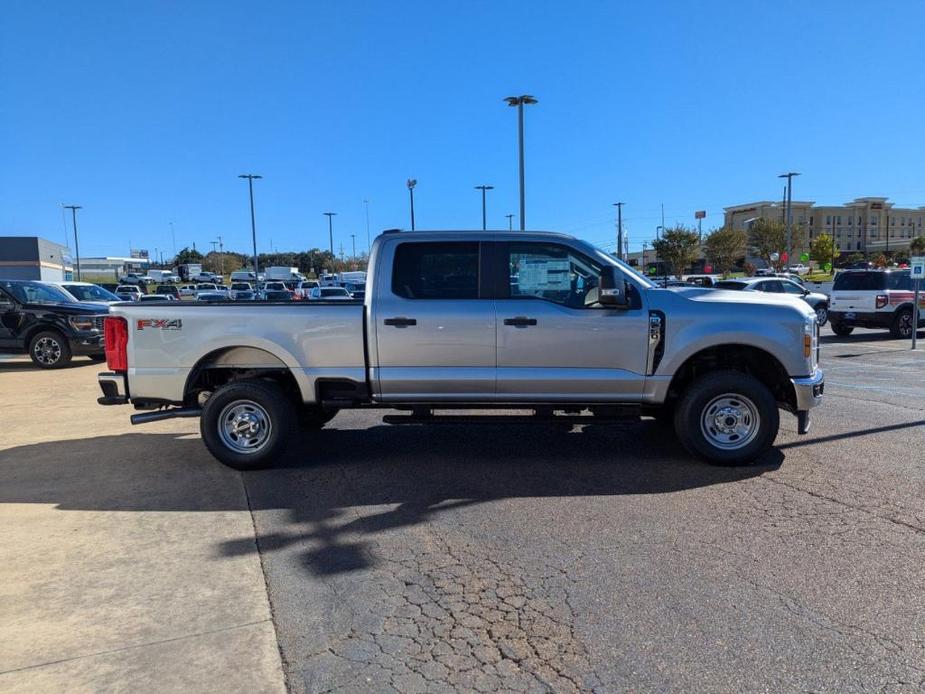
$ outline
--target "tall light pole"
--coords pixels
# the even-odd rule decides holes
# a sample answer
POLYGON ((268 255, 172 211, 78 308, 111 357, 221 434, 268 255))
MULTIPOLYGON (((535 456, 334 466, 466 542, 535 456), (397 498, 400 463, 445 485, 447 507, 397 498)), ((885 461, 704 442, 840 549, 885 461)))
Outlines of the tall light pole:
POLYGON ((508 214, 504 216, 506 216, 509 222, 509 231, 513 229, 512 223, 513 224, 512 220, 515 215, 513 214, 508 214))
POLYGON ((252 233, 254 279, 256 283, 259 279, 259 270, 256 237, 256 229, 253 190, 253 180, 258 179, 262 179, 262 175, 248 174, 243 174, 238 177, 248 180, 250 201, 250 206, 252 233))
POLYGON ((410 197, 410 208, 411 226, 411 230, 414 231, 415 229, 414 198, 414 189, 418 180, 409 178, 406 184, 408 188, 410 197))
POLYGON ((172 246, 174 257, 176 257, 176 246, 174 228, 174 224, 171 220, 169 223, 171 234, 172 246))
POLYGON ((787 262, 792 264, 792 178, 801 174, 793 171, 779 175, 778 177, 787 179, 786 221, 787 243, 787 262))
POLYGON ((356 247, 355 240, 356 236, 355 234, 351 234, 350 236, 352 241, 352 258, 355 262, 356 256, 356 247))
POLYGON ((622 221, 622 206, 626 203, 622 202, 617 202, 612 204, 617 208, 617 254, 619 258, 625 261, 623 232, 622 221))
POLYGON ((216 240, 211 242, 213 245, 213 253, 215 250, 215 245, 217 244, 219 249, 220 261, 220 267, 221 275, 224 276, 224 262, 223 245, 223 241, 222 236, 218 236, 216 240))
POLYGON ((523 109, 524 105, 529 105, 538 103, 537 99, 530 95, 515 96, 507 97, 504 99, 510 107, 517 107, 518 111, 519 157, 520 209, 520 230, 525 230, 525 176, 524 153, 524 122, 523 109))
POLYGON ((329 244, 330 252, 333 258, 334 257, 333 232, 333 221, 332 223, 333 216, 336 216, 337 212, 326 212, 322 214, 328 217, 329 225, 329 244))
POLYGON ((477 190, 481 190, 482 204, 482 229, 485 230, 487 229, 486 203, 486 192, 489 190, 493 190, 495 186, 487 185, 480 185, 473 188, 477 190))
POLYGON ((83 208, 79 205, 63 205, 63 208, 70 209, 72 212, 72 216, 74 236, 75 246, 76 265, 77 275, 77 281, 81 281, 80 259, 79 252, 78 231, 76 211, 83 208))
POLYGON ((364 198, 363 202, 365 206, 366 225, 367 245, 367 256, 371 251, 370 229, 369 214, 369 201, 364 198))

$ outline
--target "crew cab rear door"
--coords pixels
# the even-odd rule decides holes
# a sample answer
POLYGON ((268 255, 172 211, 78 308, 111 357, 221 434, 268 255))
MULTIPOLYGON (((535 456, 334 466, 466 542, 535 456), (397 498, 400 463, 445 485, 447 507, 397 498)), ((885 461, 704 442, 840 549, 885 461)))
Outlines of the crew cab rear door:
POLYGON ((495 396, 496 340, 495 333, 495 305, 490 295, 483 270, 483 243, 466 239, 430 241, 397 238, 384 244, 374 294, 371 339, 376 341, 371 377, 379 399, 387 402, 491 401, 495 396))
POLYGON ((502 401, 617 401, 632 402, 641 399, 646 375, 649 316, 639 292, 632 292, 631 309, 603 308, 596 300, 602 266, 600 262, 569 246, 555 242, 507 242, 493 244, 499 256, 498 270, 497 333, 498 364, 497 383, 498 399, 502 401))
POLYGON ((19 341, 15 336, 15 331, 22 319, 16 303, 6 294, 0 289, 0 347, 13 347, 19 345, 19 341))

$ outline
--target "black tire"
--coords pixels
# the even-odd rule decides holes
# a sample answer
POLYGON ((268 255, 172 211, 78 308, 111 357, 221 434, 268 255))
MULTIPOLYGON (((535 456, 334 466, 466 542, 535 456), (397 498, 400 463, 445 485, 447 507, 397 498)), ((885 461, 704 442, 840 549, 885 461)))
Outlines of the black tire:
POLYGON ((42 331, 33 336, 29 343, 29 355, 35 365, 45 369, 53 369, 65 367, 71 360, 72 354, 67 339, 60 333, 56 331, 42 331))
POLYGON ((828 305, 823 303, 819 303, 814 309, 816 314, 817 323, 820 327, 825 325, 828 321, 828 305))
POLYGON ((905 308, 896 312, 890 328, 890 334, 895 339, 911 339, 913 331, 913 312, 911 308, 905 308))
POLYGON ((304 407, 299 414, 299 423, 302 428, 306 430, 318 430, 322 428, 337 415, 338 410, 332 409, 327 410, 319 407, 304 407))
POLYGON ((229 384, 218 389, 207 400, 200 419, 200 429, 203 440, 210 453, 223 464, 238 470, 254 470, 269 467, 282 455, 291 438, 295 419, 295 405, 278 385, 268 381, 245 380, 229 384), (248 430, 248 423, 255 426, 248 430))
POLYGON ((92 355, 88 355, 91 360, 97 362, 102 362, 106 361, 106 357, 105 354, 90 354, 92 355))
POLYGON ((677 437, 688 451, 716 465, 735 466, 750 464, 770 448, 778 432, 779 424, 778 406, 769 388, 753 377, 738 371, 724 370, 707 374, 694 381, 686 390, 676 407, 674 422, 677 437), (737 423, 748 433, 724 433, 719 427, 726 423, 738 432, 737 423))
POLYGON ((832 321, 830 326, 832 330, 836 335, 844 337, 845 336, 849 336, 853 332, 854 328, 853 326, 849 326, 839 323, 832 321))

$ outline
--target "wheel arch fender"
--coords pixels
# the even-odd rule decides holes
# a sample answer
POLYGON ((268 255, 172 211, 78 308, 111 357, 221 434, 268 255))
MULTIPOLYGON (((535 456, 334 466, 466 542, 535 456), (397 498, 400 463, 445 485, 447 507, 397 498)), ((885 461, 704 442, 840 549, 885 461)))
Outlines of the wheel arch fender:
POLYGON ((289 355, 280 356, 260 346, 236 344, 227 346, 215 347, 201 356, 190 371, 184 385, 184 400, 199 389, 210 372, 220 372, 221 376, 218 380, 231 381, 243 374, 252 377, 270 376, 283 381, 295 391, 303 401, 311 391, 307 384, 298 376, 302 374, 302 369, 294 368, 290 362, 295 360, 289 355))

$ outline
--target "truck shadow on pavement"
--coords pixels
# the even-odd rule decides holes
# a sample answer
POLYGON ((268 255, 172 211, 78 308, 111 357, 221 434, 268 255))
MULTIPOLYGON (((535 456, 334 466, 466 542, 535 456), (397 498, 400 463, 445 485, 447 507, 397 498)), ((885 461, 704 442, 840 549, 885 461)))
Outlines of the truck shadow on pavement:
MULTIPOLYGON (((31 360, 4 361, 0 361, 0 373, 10 372, 15 373, 20 373, 24 371, 40 371, 44 370, 36 366, 31 360)), ((73 361, 57 369, 59 370, 69 370, 89 366, 100 366, 100 363, 90 359, 81 357, 75 357, 73 361)))
MULTIPOLYGON (((784 454, 774 448, 756 465, 744 468, 713 467, 692 458, 679 446, 669 428, 648 420, 617 425, 585 425, 581 431, 553 423, 398 426, 376 425, 369 428, 338 428, 336 419, 325 429, 298 437, 275 469, 241 474, 223 467, 208 455, 197 435, 139 433, 33 444, 0 451, 0 503, 52 503, 62 510, 129 511, 253 511, 260 552, 273 552, 292 547, 301 553, 301 562, 310 573, 328 575, 365 569, 378 563, 373 551, 377 535, 424 523, 452 509, 504 499, 662 494, 712 485, 740 482, 780 467, 784 454)), ((228 556, 256 550, 252 536, 222 544, 218 551, 228 556)))

